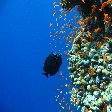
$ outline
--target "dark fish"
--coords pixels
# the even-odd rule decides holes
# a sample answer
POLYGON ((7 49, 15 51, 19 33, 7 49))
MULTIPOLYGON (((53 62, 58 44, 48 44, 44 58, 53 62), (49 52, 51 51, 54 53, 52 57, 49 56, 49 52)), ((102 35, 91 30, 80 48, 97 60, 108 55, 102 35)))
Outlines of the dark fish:
POLYGON ((55 75, 58 71, 62 63, 62 57, 61 56, 63 55, 59 54, 51 53, 46 59, 44 63, 44 65, 43 69, 45 72, 46 73, 42 73, 48 78, 48 74, 51 76, 55 75))

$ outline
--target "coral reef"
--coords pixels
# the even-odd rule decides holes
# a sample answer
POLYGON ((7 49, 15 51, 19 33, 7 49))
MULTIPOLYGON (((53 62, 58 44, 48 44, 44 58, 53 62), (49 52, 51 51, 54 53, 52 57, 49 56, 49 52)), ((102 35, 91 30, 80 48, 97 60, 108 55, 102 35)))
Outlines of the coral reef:
POLYGON ((108 42, 102 43, 102 45, 101 46, 97 46, 98 42, 92 42, 94 43, 89 42, 85 39, 86 37, 85 35, 82 40, 80 46, 80 50, 77 46, 77 43, 80 38, 81 37, 76 37, 72 48, 69 52, 69 56, 68 61, 69 59, 69 65, 70 65, 68 69, 70 70, 70 76, 74 85, 78 87, 77 88, 73 88, 72 90, 74 94, 71 95, 71 101, 77 105, 87 108, 88 110, 92 110, 89 112, 97 111, 101 112, 104 110, 102 110, 105 105, 109 105, 107 107, 112 109, 112 104, 111 106, 112 100, 112 52, 110 52, 111 48, 112 40, 110 39, 109 38, 108 42))
POLYGON ((77 5, 78 5, 78 10, 82 17, 78 22, 81 26, 80 25, 80 30, 74 40, 73 45, 71 49, 68 53, 69 59, 68 57, 69 65, 70 75, 72 82, 74 86, 71 91, 71 101, 73 105, 77 105, 79 109, 80 106, 82 111, 83 112, 112 112, 112 0, 61 0, 60 4, 61 4, 62 8, 64 8, 68 11, 64 14, 67 14, 73 8, 77 5))

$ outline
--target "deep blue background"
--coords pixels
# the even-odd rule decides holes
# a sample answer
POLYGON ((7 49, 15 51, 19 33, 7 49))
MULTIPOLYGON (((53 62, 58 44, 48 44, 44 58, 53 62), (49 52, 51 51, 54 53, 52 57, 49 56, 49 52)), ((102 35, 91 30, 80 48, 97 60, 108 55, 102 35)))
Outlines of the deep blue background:
MULTIPOLYGON (((1 0, 0 3, 0 112, 58 112, 58 108, 59 108, 56 102, 55 101, 54 97, 56 94, 56 90, 60 84, 61 80, 59 76, 59 73, 54 76, 47 79, 44 75, 42 75, 43 70, 42 69, 44 61, 47 55, 51 54, 51 47, 49 47, 49 24, 52 19, 53 7, 52 5, 53 1, 51 0, 47 1, 37 0, 1 0)), ((69 76, 67 69, 66 70, 67 65, 66 56, 63 56, 63 60, 64 62, 61 68, 62 69, 63 69, 67 77, 69 76)))

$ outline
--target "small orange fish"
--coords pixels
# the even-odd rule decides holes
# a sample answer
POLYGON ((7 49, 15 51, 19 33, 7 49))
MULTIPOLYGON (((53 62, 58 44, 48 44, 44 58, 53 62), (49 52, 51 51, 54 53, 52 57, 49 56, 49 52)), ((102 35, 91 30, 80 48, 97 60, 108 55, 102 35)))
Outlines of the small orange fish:
POLYGON ((107 4, 107 2, 103 2, 101 6, 101 9, 102 11, 107 4))
POLYGON ((106 36, 103 37, 103 38, 108 40, 109 38, 106 36))
POLYGON ((101 101, 104 102, 105 100, 105 98, 101 98, 101 101))
POLYGON ((97 88, 98 90, 98 86, 96 85, 92 85, 92 89, 96 90, 97 88))
POLYGON ((85 25, 83 24, 85 23, 79 20, 77 23, 81 25, 85 25))
POLYGON ((96 46, 97 45, 99 47, 103 46, 102 45, 102 42, 97 42, 96 46))
POLYGON ((88 112, 90 111, 86 108, 85 107, 84 112, 88 112))
POLYGON ((49 27, 50 25, 50 27, 53 26, 53 23, 50 23, 49 27))
POLYGON ((80 70, 80 73, 83 74, 84 74, 84 70, 80 70))
POLYGON ((58 35, 58 31, 56 31, 54 35, 56 37, 58 35))
POLYGON ((109 25, 110 21, 108 21, 105 23, 105 27, 107 27, 109 25))
POLYGON ((94 18, 96 22, 97 18, 97 17, 95 16, 94 18))
POLYGON ((69 111, 72 112, 74 112, 74 110, 69 111))
POLYGON ((90 19, 89 17, 86 17, 85 23, 87 24, 90 19))
POLYGON ((90 38, 90 42, 93 42, 94 39, 91 35, 90 38))
POLYGON ((91 32, 89 31, 87 31, 88 36, 91 36, 91 32))
POLYGON ((79 4, 77 9, 79 14, 81 13, 81 6, 79 4))
POLYGON ((78 19, 77 18, 76 14, 74 17, 74 20, 78 19))
POLYGON ((72 37, 76 36, 76 34, 75 33, 71 35, 72 37))
POLYGON ((103 112, 107 112, 107 106, 109 105, 105 104, 103 108, 103 112))
POLYGON ((81 35, 80 38, 81 42, 83 39, 83 37, 81 35))
POLYGON ((103 46, 104 49, 107 50, 108 50, 107 46, 103 46))
POLYGON ((73 88, 71 92, 74 96, 76 93, 75 89, 73 88))
POLYGON ((70 12, 71 8, 70 8, 63 13, 66 14, 69 12, 70 12))
POLYGON ((53 17, 56 13, 56 10, 54 10, 53 17))
POLYGON ((103 59, 106 61, 108 61, 107 57, 103 54, 102 55, 103 59))
POLYGON ((70 110, 70 105, 66 104, 66 110, 70 110))
POLYGON ((86 1, 82 0, 83 3, 86 3, 84 2, 86 1))
POLYGON ((83 31, 82 27, 80 27, 80 31, 83 31))
POLYGON ((72 24, 69 24, 70 29, 74 28, 72 26, 72 24))
POLYGON ((103 37, 105 42, 110 39, 106 36, 105 36, 103 37))
POLYGON ((78 65, 77 63, 75 68, 78 69, 78 65))
POLYGON ((107 21, 111 21, 111 19, 108 14, 104 13, 104 20, 107 21))
POLYGON ((86 52, 83 53, 79 55, 82 57, 83 57, 87 54, 86 53, 86 52))
POLYGON ((88 73, 90 74, 91 77, 94 73, 94 69, 91 67, 89 67, 88 69, 88 73))
POLYGON ((80 47, 80 45, 78 44, 75 45, 78 47, 80 47))
POLYGON ((62 76, 62 71, 60 71, 60 75, 62 76))
POLYGON ((92 5, 92 13, 94 13, 96 8, 96 5, 92 5))
POLYGON ((83 85, 82 90, 85 91, 85 87, 83 85))
POLYGON ((107 0, 107 4, 112 4, 112 0, 107 0))
POLYGON ((96 33, 102 29, 100 28, 98 28, 93 31, 96 33))

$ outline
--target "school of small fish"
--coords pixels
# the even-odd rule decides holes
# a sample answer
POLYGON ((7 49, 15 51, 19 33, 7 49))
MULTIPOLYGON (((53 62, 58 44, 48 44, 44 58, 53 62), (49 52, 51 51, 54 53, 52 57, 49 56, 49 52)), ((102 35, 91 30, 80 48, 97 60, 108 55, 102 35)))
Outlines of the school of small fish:
MULTIPOLYGON (((84 18, 78 18, 77 15, 74 15, 73 19, 69 20, 68 19, 66 14, 75 10, 64 11, 63 9, 58 10, 60 11, 55 10, 52 16, 55 17, 56 13, 60 13, 60 14, 59 18, 56 18, 56 23, 55 23, 58 28, 57 31, 54 27, 54 34, 50 33, 50 37, 61 39, 65 39, 70 43, 66 45, 66 47, 71 45, 72 43, 72 47, 66 54, 68 57, 69 66, 68 69, 70 72, 70 79, 71 77, 72 84, 65 84, 65 86, 68 90, 64 94, 71 94, 71 96, 70 100, 71 104, 75 106, 79 109, 80 108, 82 112, 112 112, 112 36, 109 36, 112 31, 112 17, 105 13, 104 12, 104 17, 105 29, 106 33, 104 34, 100 33, 102 32, 102 28, 98 27, 93 29, 94 30, 88 30, 87 23, 88 25, 88 21, 92 20, 94 17, 94 21, 98 21, 96 16, 92 17, 92 16, 84 18), (66 22, 63 25, 59 23, 60 19, 64 19, 62 20, 66 22), (80 24, 80 27, 76 26, 76 24, 80 24), (75 23, 77 19, 77 23, 75 24, 75 23), (60 26, 60 30, 59 32, 59 28, 60 26), (105 35, 109 33, 109 35, 105 35)), ((68 104, 65 97, 61 95, 63 94, 63 85, 61 85, 59 89, 56 90, 60 93, 56 96, 55 97, 57 102, 60 96, 61 96, 61 99, 59 103, 59 104, 61 108, 58 112, 64 112, 65 109, 71 112, 75 112, 73 108, 68 104)), ((107 2, 102 2, 101 8, 98 10, 103 10, 106 5, 109 4, 112 6, 112 0, 107 0, 107 2)), ((60 75, 62 78, 62 80, 68 80, 66 79, 61 70, 60 75)), ((92 8, 92 13, 96 12, 95 11, 95 5, 93 5, 92 8)), ((53 4, 55 8, 59 6, 55 1, 53 4)), ((50 27, 53 27, 54 23, 50 23, 50 27)), ((86 1, 82 0, 83 4, 84 3, 86 1)))

